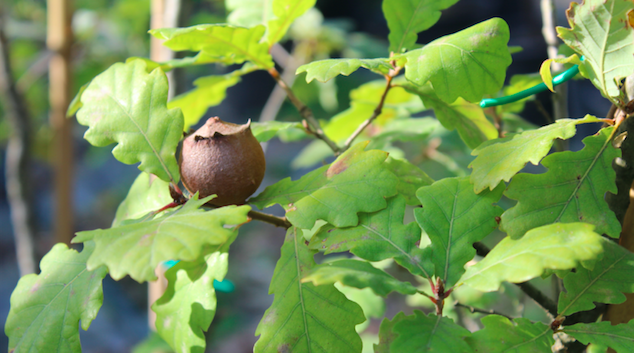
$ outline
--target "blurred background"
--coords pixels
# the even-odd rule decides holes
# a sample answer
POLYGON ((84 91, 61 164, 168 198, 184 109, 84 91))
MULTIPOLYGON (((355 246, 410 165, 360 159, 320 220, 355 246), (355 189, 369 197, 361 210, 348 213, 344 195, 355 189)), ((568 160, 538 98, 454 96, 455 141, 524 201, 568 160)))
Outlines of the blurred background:
MULTIPOLYGON (((72 8, 64 9, 68 1, 23 0, 3 0, 0 4, 0 47, 2 51, 0 102, 0 324, 4 325, 10 306, 10 296, 22 273, 38 272, 37 263, 56 242, 67 242, 75 231, 110 227, 116 210, 139 172, 137 168, 117 162, 110 152, 113 147, 93 148, 82 137, 86 129, 72 118, 65 120, 62 115, 77 90, 111 65, 132 56, 150 57, 150 36, 147 32, 156 16, 150 0, 73 0, 72 8), (30 263, 17 255, 16 249, 25 249, 31 242, 35 261, 30 263), (54 21, 68 16, 69 27, 54 21)), ((218 293, 218 310, 208 334, 208 352, 250 352, 256 339, 255 328, 273 298, 268 295, 268 286, 285 232, 268 224, 253 222, 242 228, 238 239, 231 249, 228 278, 236 285, 234 293, 218 293)), ((330 57, 387 57, 387 26, 382 14, 380 0, 318 0, 316 8, 294 26, 276 54, 276 60, 293 54, 295 67, 303 62, 330 57)), ((450 34, 492 17, 501 17, 509 24, 511 37, 509 45, 523 47, 522 51, 515 53, 508 75, 534 73, 548 56, 542 29, 540 1, 462 0, 443 12, 438 24, 419 35, 419 43, 426 43, 442 35, 450 34)), ((84 352, 116 352, 143 351, 143 342, 150 334, 147 321, 147 286, 126 278, 116 282, 106 276, 104 283, 104 304, 89 330, 80 334, 84 352)), ((274 80, 265 72, 255 72, 243 77, 241 82, 228 89, 224 102, 209 109, 205 117, 216 116, 235 123, 274 118, 281 121, 300 121, 297 111, 273 92, 274 80)), ((456 134, 441 129, 430 139, 396 146, 409 158, 417 163, 433 178, 468 174, 466 167, 472 158, 456 134), (424 153, 431 145, 437 151, 436 158, 424 153)), ((306 85, 303 74, 296 78, 293 88, 319 119, 326 120, 349 107, 351 90, 377 77, 363 69, 347 77, 340 77, 325 84, 314 82, 306 85)), ((289 175, 296 178, 328 159, 318 151, 304 149, 310 141, 284 142, 273 138, 266 147, 267 171, 261 189, 289 175)), ((244 3, 258 3, 252 0, 161 0, 178 27, 225 22, 232 9, 244 3)), ((568 86, 570 118, 587 114, 605 116, 609 106, 588 81, 572 81, 568 86)), ((505 288, 508 298, 501 300, 492 293, 479 297, 485 303, 499 302, 498 309, 510 315, 523 315, 535 320, 545 320, 542 311, 511 287, 505 288)), ((229 72, 237 68, 215 65, 174 70, 170 87, 177 94, 190 90, 196 77, 229 72)), ((553 110, 550 93, 541 93, 520 115, 535 125, 545 125, 553 110)), ((390 318, 398 311, 425 304, 417 298, 406 298, 393 294, 386 300, 385 315, 390 318)), ((555 22, 567 27, 565 13, 569 0, 555 1, 555 22)), ((380 319, 372 319, 367 330, 369 336, 378 330, 380 319)), ((0 334, 0 352, 7 350, 8 338, 0 334)), ((580 136, 571 142, 571 149, 578 149, 580 136)), ((459 318, 469 313, 450 308, 459 318)), ((407 275, 393 268, 397 276, 407 279, 407 275)), ((549 291, 550 282, 536 284, 549 291)), ((597 127, 584 126, 586 135, 597 127)), ((416 116, 432 116, 431 111, 416 116)), ((281 214, 281 208, 269 212, 281 214)), ((474 320, 470 329, 478 329, 474 320)))

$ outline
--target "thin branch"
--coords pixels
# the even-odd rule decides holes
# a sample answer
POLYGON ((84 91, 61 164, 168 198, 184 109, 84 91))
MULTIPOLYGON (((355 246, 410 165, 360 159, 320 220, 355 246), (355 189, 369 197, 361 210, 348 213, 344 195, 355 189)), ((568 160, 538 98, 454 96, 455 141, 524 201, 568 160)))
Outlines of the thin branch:
POLYGON ((264 222, 269 223, 273 225, 287 229, 292 226, 290 222, 284 217, 279 217, 272 215, 252 210, 247 213, 250 218, 264 222))
POLYGON ((455 307, 459 307, 464 308, 468 310, 472 313, 479 313, 491 315, 499 315, 507 318, 510 320, 514 319, 510 316, 497 312, 496 311, 492 309, 488 310, 476 308, 475 307, 459 303, 457 300, 454 304, 455 307))
MULTIPOLYGON (((540 306, 553 316, 553 318, 557 316, 557 304, 550 298, 538 289, 528 282, 514 284, 517 286, 540 306)), ((485 245, 479 242, 477 242, 472 245, 476 250, 477 255, 484 257, 490 252, 490 249, 485 245)))
POLYGON ((269 69, 269 73, 286 93, 289 99, 297 109, 307 125, 307 129, 318 138, 324 141, 331 149, 335 155, 339 155, 342 151, 336 144, 325 135, 319 123, 315 118, 311 110, 302 102, 297 98, 291 88, 286 83, 275 68, 269 69))
POLYGON ((392 87, 391 83, 394 76, 388 75, 386 78, 386 86, 384 91, 376 108, 373 112, 372 116, 362 123, 351 135, 346 141, 342 150, 347 150, 351 145, 356 138, 362 133, 364 129, 368 126, 381 114, 384 103, 387 95, 389 91, 392 87))

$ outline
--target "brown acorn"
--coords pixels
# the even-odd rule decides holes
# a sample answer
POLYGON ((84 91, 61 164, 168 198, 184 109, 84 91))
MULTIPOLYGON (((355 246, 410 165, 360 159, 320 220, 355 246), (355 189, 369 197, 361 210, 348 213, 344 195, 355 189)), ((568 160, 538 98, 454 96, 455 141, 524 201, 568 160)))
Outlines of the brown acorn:
POLYGON ((222 206, 234 204, 244 204, 245 200, 257 190, 264 176, 265 170, 265 157, 261 146, 252 133, 250 126, 250 121, 243 125, 225 122, 217 117, 212 117, 200 128, 183 140, 179 164, 182 181, 187 190, 191 193, 199 192, 200 199, 213 194, 218 195, 209 203, 218 206, 222 206))

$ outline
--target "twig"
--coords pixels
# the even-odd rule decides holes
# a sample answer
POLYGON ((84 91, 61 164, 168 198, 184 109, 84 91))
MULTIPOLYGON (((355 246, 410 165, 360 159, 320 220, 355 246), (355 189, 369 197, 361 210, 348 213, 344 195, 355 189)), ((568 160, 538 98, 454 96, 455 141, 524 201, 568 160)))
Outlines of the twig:
POLYGON ((269 69, 269 74, 275 79, 278 84, 286 93, 289 99, 299 112, 302 117, 305 121, 310 132, 323 141, 331 148, 335 155, 339 155, 342 151, 336 144, 325 135, 319 123, 315 118, 311 110, 302 102, 297 98, 291 88, 286 83, 275 68, 269 69))
POLYGON ((34 242, 34 208, 30 193, 30 162, 31 158, 30 117, 22 95, 18 90, 10 66, 8 42, 4 35, 3 29, 4 25, 4 16, 0 5, 0 94, 5 110, 5 116, 12 129, 7 146, 6 157, 6 186, 15 238, 16 254, 20 274, 25 275, 36 271, 36 258, 34 242))
POLYGON ((364 129, 368 126, 381 114, 384 103, 387 95, 392 86, 391 84, 393 77, 391 74, 386 77, 386 86, 384 91, 377 106, 372 115, 357 128, 346 141, 342 150, 347 150, 351 145, 356 138, 362 133, 364 129))
MULTIPOLYGON (((515 283, 516 287, 517 286, 540 306, 553 316, 553 318, 557 316, 557 306, 555 302, 538 289, 529 283, 525 282, 523 283, 515 283)), ((472 245, 476 249, 476 253, 480 256, 485 257, 491 250, 485 245, 479 242, 477 242, 472 245)))
POLYGON ((459 307, 464 308, 468 310, 472 313, 477 313, 499 315, 507 318, 510 320, 514 319, 512 317, 504 314, 499 313, 492 309, 488 310, 476 308, 475 307, 459 303, 457 300, 454 304, 455 307, 459 307))
POLYGON ((278 227, 281 227, 287 229, 292 226, 290 222, 284 217, 279 217, 272 215, 252 210, 247 213, 250 218, 264 222, 272 224, 278 227))

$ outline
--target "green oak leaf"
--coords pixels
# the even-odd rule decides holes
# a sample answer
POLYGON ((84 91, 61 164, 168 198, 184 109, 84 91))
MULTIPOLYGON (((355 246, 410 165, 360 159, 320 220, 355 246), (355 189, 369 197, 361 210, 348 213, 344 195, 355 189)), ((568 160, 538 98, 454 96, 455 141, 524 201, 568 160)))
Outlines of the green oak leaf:
POLYGON ((634 62, 632 58, 634 54, 634 36, 632 11, 634 10, 634 3, 630 1, 614 0, 585 0, 582 5, 571 3, 569 8, 566 12, 570 28, 557 27, 558 36, 562 39, 564 43, 586 58, 580 65, 581 73, 588 77, 604 96, 614 102, 619 95, 619 84, 622 79, 634 72, 634 62))
MULTIPOLYGON (((165 275, 168 285, 163 295, 151 307, 156 314, 156 328, 161 337, 177 352, 185 353, 199 351, 204 351, 206 343, 204 332, 208 330, 216 311, 216 297, 213 284, 214 280, 222 281, 227 272, 228 266, 228 253, 224 251, 217 251, 207 255, 202 259, 192 262, 181 261, 167 271, 165 275)), ((226 243, 223 247, 228 247, 226 243)))
POLYGON ((340 59, 330 59, 315 61, 301 66, 296 70, 296 74, 300 74, 306 71, 306 82, 309 83, 315 79, 321 82, 326 82, 339 75, 347 76, 359 69, 361 67, 365 68, 375 73, 384 75, 389 73, 392 67, 389 63, 390 59, 386 58, 366 59, 346 58, 340 59))
POLYGON ((619 353, 634 352, 634 319, 628 323, 613 325, 607 321, 591 323, 581 323, 564 327, 562 331, 567 334, 575 338, 584 344, 592 343, 601 345, 605 347, 609 347, 619 353))
POLYGON ((292 129, 298 129, 304 131, 305 130, 301 123, 295 122, 266 121, 268 122, 255 122, 251 123, 251 128, 252 132, 256 139, 260 142, 265 142, 271 139, 277 135, 282 131, 292 129))
POLYGON ((271 282, 269 293, 275 295, 272 305, 265 313, 256 330, 256 336, 260 336, 254 347, 254 353, 283 352, 361 352, 362 342, 355 330, 355 326, 365 321, 362 309, 355 303, 349 300, 332 285, 315 286, 311 283, 303 283, 299 280, 316 265, 313 258, 315 252, 307 248, 297 228, 293 227, 287 233, 271 282))
POLYGON ((66 113, 66 117, 70 117, 76 114, 76 113, 83 105, 81 102, 81 97, 83 93, 86 89, 90 83, 90 82, 83 85, 79 88, 78 92, 69 104, 69 106, 66 113))
POLYGON ((137 219, 141 218, 149 213, 160 209, 173 201, 170 195, 168 183, 148 173, 141 172, 130 188, 126 197, 117 208, 112 227, 120 226, 124 221, 137 219))
POLYGON ((398 258, 402 257, 419 267, 422 274, 427 272, 420 262, 412 256, 412 250, 417 249, 416 244, 420 240, 421 230, 415 223, 403 224, 403 220, 405 212, 405 199, 399 195, 388 200, 387 208, 377 212, 359 214, 359 224, 351 227, 338 227, 328 224, 323 226, 312 238, 309 245, 311 249, 323 250, 325 254, 348 251, 363 259, 371 261, 379 261, 394 257, 398 258))
POLYGON ((586 123, 598 122, 597 118, 587 114, 583 119, 561 119, 552 124, 547 125, 536 130, 525 131, 510 137, 493 140, 474 149, 472 155, 477 156, 475 160, 470 163, 469 167, 473 169, 471 180, 477 193, 487 188, 493 189, 502 181, 508 181, 524 167, 528 162, 537 165, 543 157, 547 155, 556 139, 568 139, 576 135, 576 125, 586 123))
POLYGON ((597 227, 596 232, 618 238, 621 231, 620 224, 604 198, 607 192, 616 193, 615 174, 612 163, 615 158, 620 156, 620 150, 614 147, 609 139, 612 128, 601 129, 597 135, 586 137, 583 141, 586 147, 576 152, 567 151, 552 154, 543 159, 542 164, 549 171, 542 174, 532 174, 522 173, 514 176, 505 193, 508 198, 518 200, 517 204, 502 215, 501 228, 513 238, 520 237, 529 230, 547 224, 562 222, 584 222, 593 224, 597 227))
POLYGON ((418 310, 414 310, 414 315, 408 316, 395 323, 392 330, 398 335, 390 346, 391 352, 443 352, 462 353, 473 352, 470 346, 466 343, 465 338, 470 336, 471 334, 468 330, 458 325, 452 320, 446 317, 433 315, 428 316, 418 310))
POLYGON ((357 225, 359 221, 358 212, 372 212, 380 210, 386 207, 387 203, 385 199, 396 194, 397 178, 387 167, 384 162, 387 157, 387 152, 375 150, 363 151, 368 142, 362 142, 353 146, 337 158, 332 164, 324 166, 305 175, 296 181, 291 181, 290 177, 268 187, 260 194, 248 201, 261 209, 277 203, 283 206, 286 210, 286 217, 294 225, 303 229, 311 229, 317 219, 321 219, 338 227, 345 227, 357 225))
POLYGON ((239 75, 227 74, 229 75, 200 77, 194 81, 195 88, 190 91, 175 97, 168 103, 168 108, 180 108, 184 117, 184 123, 183 127, 184 131, 188 131, 190 127, 197 124, 210 107, 216 106, 222 102, 225 98, 227 89, 237 84, 241 80, 239 75))
POLYGON ((386 163, 388 168, 396 175, 399 180, 397 187, 398 193, 404 197, 408 205, 421 205, 420 201, 416 196, 416 191, 421 187, 431 185, 434 181, 422 170, 413 164, 406 160, 402 159, 393 158, 389 156, 385 163, 386 163))
POLYGON ((631 275, 634 271, 634 255, 626 249, 609 241, 603 241, 604 250, 603 257, 595 263, 593 269, 580 268, 574 273, 570 273, 564 277, 564 286, 567 291, 560 294, 558 305, 559 314, 566 316, 579 311, 592 310, 595 306, 595 302, 614 304, 619 304, 626 300, 624 293, 634 293, 634 279, 631 275))
POLYGON ((449 130, 457 130, 461 138, 467 146, 473 149, 477 147, 484 142, 498 137, 498 132, 494 125, 487 119, 482 109, 479 105, 468 102, 461 98, 456 99, 453 103, 450 104, 440 99, 434 90, 429 84, 419 87, 407 84, 402 87, 413 93, 417 94, 425 106, 434 110, 436 117, 445 128, 449 130))
POLYGON ((582 223, 557 223, 536 228, 528 232, 522 238, 515 240, 507 237, 497 244, 485 258, 475 265, 468 268, 458 282, 484 292, 496 291, 503 281, 515 283, 521 283, 542 275, 545 270, 566 270, 576 267, 580 262, 594 259, 603 252, 602 237, 594 231, 594 225, 582 223))
POLYGON ((127 224, 114 228, 79 232, 73 240, 74 243, 95 240, 96 250, 87 262, 90 270, 103 265, 107 266, 113 279, 117 280, 127 275, 140 282, 156 280, 154 270, 159 263, 169 260, 193 261, 199 257, 204 246, 224 244, 237 230, 238 226, 248 221, 247 214, 250 210, 250 206, 228 206, 206 211, 199 208, 212 198, 208 197, 203 199, 192 198, 181 208, 148 221, 127 224))
POLYGON ((268 0, 225 0, 225 6, 228 12, 227 23, 237 26, 250 27, 266 23, 273 13, 272 6, 272 1, 268 0))
POLYGON ((470 102, 478 102, 487 94, 493 94, 502 88, 507 68, 512 60, 507 44, 509 39, 509 29, 505 21, 499 18, 493 18, 470 27, 454 34, 442 37, 431 42, 420 49, 413 50, 394 58, 398 60, 405 59, 405 77, 414 84, 421 86, 430 81, 438 97, 444 102, 453 103, 459 96, 470 102))
POLYGON ((101 147, 114 143, 118 143, 112 152, 116 159, 127 164, 141 163, 138 169, 156 175, 164 181, 175 183, 179 181, 179 169, 175 156, 176 149, 182 136, 183 117, 179 109, 167 109, 168 82, 166 76, 159 68, 148 73, 144 61, 136 60, 125 64, 117 63, 93 79, 81 95, 81 107, 76 116, 79 123, 90 127, 83 136, 90 144, 101 147))
MULTIPOLYGON (((541 76, 536 73, 532 74, 517 74, 512 76, 508 85, 503 88, 503 95, 508 96, 532 87, 543 82, 541 76)), ((518 113, 523 112, 526 102, 535 100, 535 94, 520 100, 518 101, 496 107, 498 114, 509 113, 518 113)), ((505 125, 505 130, 507 130, 505 125)))
POLYGON ((187 51, 201 52, 210 57, 215 57, 218 62, 229 64, 238 64, 248 61, 254 64, 261 69, 269 69, 274 67, 273 61, 266 43, 261 42, 266 28, 261 25, 250 28, 239 27, 223 24, 207 24, 183 28, 168 28, 149 30, 151 34, 158 39, 165 40, 164 45, 175 51, 187 51))
POLYGON ((395 324, 407 318, 405 314, 401 311, 394 316, 392 320, 385 318, 382 320, 379 330, 379 343, 374 345, 374 353, 392 353, 390 347, 398 335, 393 329, 395 324))
MULTIPOLYGON (((140 57, 130 57, 126 59, 126 63, 136 60, 140 60, 146 63, 148 72, 160 67, 164 72, 168 72, 174 69, 213 63, 219 63, 232 64, 231 59, 226 58, 224 59, 219 59, 218 57, 210 55, 205 52, 198 52, 196 55, 159 62, 154 61, 148 58, 140 57)), ((239 71, 245 71, 247 70, 254 71, 258 68, 249 63, 244 65, 239 71)))
POLYGON ((442 280, 447 287, 453 285, 465 271, 464 265, 473 259, 476 253, 472 243, 480 241, 498 227, 497 219, 503 212, 502 208, 494 205, 501 199, 504 190, 504 186, 475 195, 472 185, 467 177, 462 178, 447 178, 438 181, 429 186, 421 187, 416 194, 422 204, 422 208, 418 208, 414 210, 416 221, 425 230, 431 241, 431 247, 432 260, 435 266, 434 275, 442 280))
POLYGON ((393 142, 398 141, 420 141, 426 139, 439 125, 437 120, 430 117, 424 118, 417 118, 395 119, 388 122, 375 134, 370 137, 371 141, 368 148, 375 149, 384 149, 393 142))
POLYGON ((439 19, 441 14, 440 10, 444 10, 454 4, 459 0, 384 0, 382 4, 382 9, 390 31, 388 38, 390 43, 389 51, 394 53, 399 54, 405 50, 409 50, 413 48, 417 40, 417 34, 428 29, 436 23, 439 19))
POLYGON ((311 282, 317 286, 328 284, 333 284, 338 282, 346 286, 357 288, 359 289, 370 288, 378 295, 385 297, 392 291, 396 291, 403 294, 415 294, 418 290, 408 282, 401 282, 385 272, 372 266, 369 262, 349 259, 342 259, 318 265, 305 275, 301 281, 302 283, 311 282))
POLYGON ((533 323, 524 318, 517 318, 512 321, 502 316, 496 315, 489 315, 480 319, 485 328, 475 332, 471 336, 466 338, 467 343, 473 348, 474 352, 481 353, 499 353, 508 352, 521 353, 550 352, 552 347, 555 342, 553 338, 553 333, 550 327, 540 322, 533 323))
POLYGON ((267 22, 266 42, 271 46, 280 41, 286 33, 292 23, 309 9, 315 5, 316 0, 272 0, 272 9, 275 17, 267 22))
POLYGON ((81 319, 81 327, 86 331, 103 303, 102 281, 108 272, 104 266, 89 271, 86 266, 86 261, 94 250, 94 243, 90 242, 85 244, 81 254, 63 244, 57 244, 43 258, 40 265, 41 271, 40 275, 30 274, 21 278, 11 296, 11 306, 4 329, 9 339, 9 352, 82 352, 78 327, 81 319))

